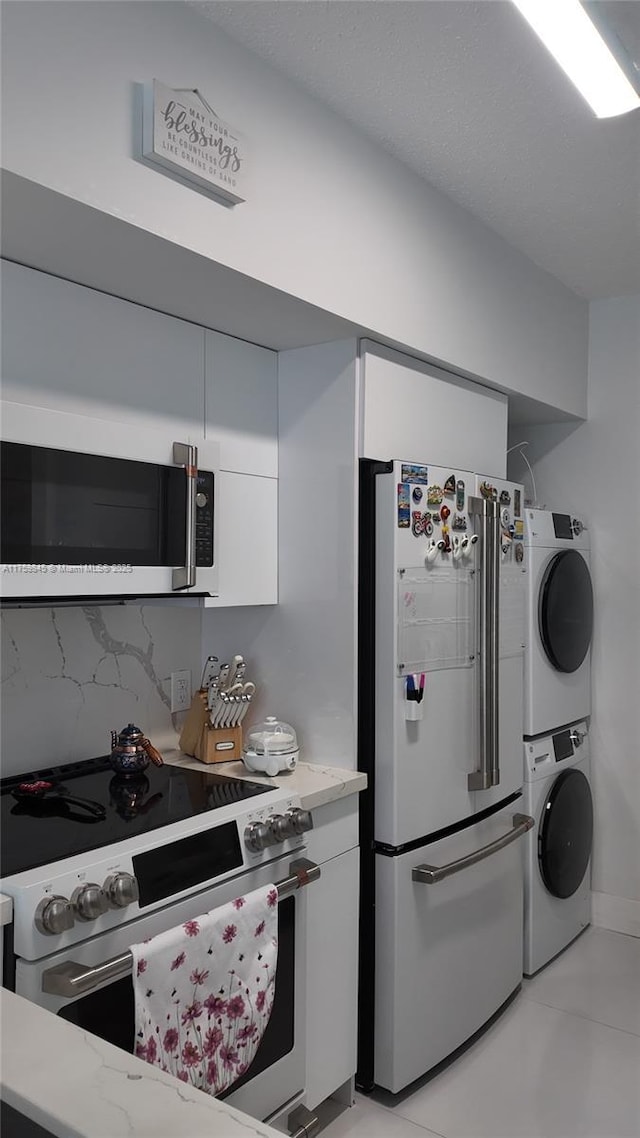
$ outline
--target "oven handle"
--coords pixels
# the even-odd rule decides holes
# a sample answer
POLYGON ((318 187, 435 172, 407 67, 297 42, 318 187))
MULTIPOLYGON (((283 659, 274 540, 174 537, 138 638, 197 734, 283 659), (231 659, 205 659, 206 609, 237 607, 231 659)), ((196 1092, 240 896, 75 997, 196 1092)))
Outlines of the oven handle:
MULTIPOLYGON (((84 994, 105 982, 110 982, 123 978, 132 973, 133 961, 132 952, 128 951, 94 966, 86 966, 71 960, 45 970, 42 974, 42 991, 46 994, 68 998, 84 994)), ((304 858, 289 863, 290 876, 276 883, 279 902, 297 890, 318 880, 321 875, 320 866, 304 858)))
POLYGON ((172 591, 179 591, 194 586, 196 582, 196 506, 198 467, 198 453, 197 448, 189 444, 174 442, 173 447, 173 462, 184 467, 186 476, 186 521, 185 544, 185 566, 173 569, 172 580, 172 591))

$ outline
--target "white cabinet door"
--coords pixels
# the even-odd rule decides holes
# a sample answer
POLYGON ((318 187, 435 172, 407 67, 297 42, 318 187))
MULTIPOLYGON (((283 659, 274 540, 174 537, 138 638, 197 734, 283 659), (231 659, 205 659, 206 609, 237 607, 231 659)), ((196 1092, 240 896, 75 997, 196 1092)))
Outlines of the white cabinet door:
POLYGON ((493 477, 506 477, 507 411, 508 403, 506 395, 366 340, 361 344, 363 409, 360 456, 384 461, 395 459, 485 471, 493 477))
POLYGON ((182 428, 202 437, 204 412, 204 330, 198 326, 13 263, 2 262, 2 284, 3 398, 15 402, 169 431, 177 439, 182 428))
POLYGON ((222 469, 219 474, 218 519, 217 545, 219 552, 219 596, 204 600, 205 607, 246 606, 276 604, 278 599, 278 479, 231 473, 222 469))
POLYGON ((306 1069, 305 1104, 312 1110, 354 1075, 356 1067, 356 1046, 358 941, 359 851, 356 847, 322 864, 322 875, 319 881, 308 889, 308 945, 307 960, 308 974, 306 1020, 306 1069))
POLYGON ((206 331, 206 389, 205 434, 221 443, 221 468, 229 471, 274 477, 278 475, 277 402, 277 352, 213 331, 206 331))

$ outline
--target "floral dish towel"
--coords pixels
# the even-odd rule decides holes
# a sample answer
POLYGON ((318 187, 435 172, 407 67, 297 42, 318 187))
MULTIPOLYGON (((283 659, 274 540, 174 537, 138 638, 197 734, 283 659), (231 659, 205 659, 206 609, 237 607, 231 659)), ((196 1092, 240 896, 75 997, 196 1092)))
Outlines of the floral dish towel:
POLYGON ((268 1022, 274 1000, 277 957, 277 890, 272 883, 132 947, 136 1032, 135 1055, 214 1096, 231 1086, 250 1066, 268 1022))

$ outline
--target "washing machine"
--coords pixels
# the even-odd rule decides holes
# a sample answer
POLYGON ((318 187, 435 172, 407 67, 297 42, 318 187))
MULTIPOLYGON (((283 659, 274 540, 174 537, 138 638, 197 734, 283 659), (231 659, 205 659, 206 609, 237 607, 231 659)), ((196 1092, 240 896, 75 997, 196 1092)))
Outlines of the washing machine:
POLYGON ((590 753, 587 721, 581 721, 571 727, 524 743, 524 811, 535 819, 535 824, 522 841, 524 868, 524 975, 533 975, 566 947, 589 925, 591 904, 590 873, 593 827, 593 807, 590 780, 590 753))
POLYGON ((582 521, 567 514, 527 508, 525 512, 524 542, 527 553, 527 641, 525 663, 524 736, 529 737, 550 732, 588 717, 591 712, 591 644, 593 625, 593 592, 590 571, 589 535, 582 521))

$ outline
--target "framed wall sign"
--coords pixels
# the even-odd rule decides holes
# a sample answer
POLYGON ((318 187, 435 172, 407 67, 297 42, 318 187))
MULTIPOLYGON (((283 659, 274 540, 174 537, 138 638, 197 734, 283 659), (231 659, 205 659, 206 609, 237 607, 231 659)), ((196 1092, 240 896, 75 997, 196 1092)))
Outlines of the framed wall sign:
POLYGON ((239 132, 223 121, 209 105, 197 89, 173 89, 154 79, 153 84, 144 87, 142 153, 147 162, 166 171, 226 202, 236 204, 244 201, 247 176, 246 145, 239 132))

